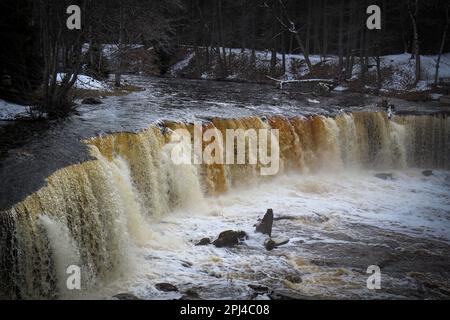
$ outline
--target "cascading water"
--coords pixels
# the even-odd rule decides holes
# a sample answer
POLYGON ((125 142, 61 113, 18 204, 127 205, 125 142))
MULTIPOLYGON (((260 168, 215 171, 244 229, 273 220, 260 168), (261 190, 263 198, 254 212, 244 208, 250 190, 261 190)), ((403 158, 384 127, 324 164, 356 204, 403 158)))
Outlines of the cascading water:
MULTIPOLYGON (((66 268, 70 265, 80 265, 82 269, 82 284, 85 289, 100 286, 123 276, 135 267, 133 256, 135 249, 146 245, 151 239, 151 220, 174 210, 198 206, 205 202, 204 197, 221 194, 239 185, 255 183, 268 178, 259 177, 258 165, 174 165, 170 159, 170 130, 161 131, 159 127, 153 126, 139 133, 119 133, 93 138, 88 141, 94 160, 61 169, 49 177, 47 185, 0 215, 1 275, 0 296, 8 298, 71 298, 73 294, 65 289, 66 268)), ((215 119, 204 127, 214 127, 224 133, 226 129, 254 129, 271 128, 279 130, 280 160, 280 173, 296 172, 304 174, 352 169, 372 169, 383 170, 412 167, 450 169, 450 119, 444 116, 399 116, 390 122, 384 113, 363 112, 339 115, 334 118, 319 116, 307 118, 300 117, 289 119, 278 116, 263 120, 256 117, 240 119, 215 119)), ((169 129, 183 128, 192 132, 193 126, 188 124, 168 122, 164 125, 169 129)))

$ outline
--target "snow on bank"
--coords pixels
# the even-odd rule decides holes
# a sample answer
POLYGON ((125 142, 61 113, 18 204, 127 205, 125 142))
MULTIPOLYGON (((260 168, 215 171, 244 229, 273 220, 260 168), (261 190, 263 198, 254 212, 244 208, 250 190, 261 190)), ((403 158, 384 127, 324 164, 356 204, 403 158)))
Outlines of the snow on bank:
POLYGON ((28 116, 28 107, 26 106, 20 105, 5 101, 0 99, 0 120, 15 120, 15 119, 28 116))
MULTIPOLYGON (((91 90, 106 91, 110 91, 112 90, 110 86, 106 83, 102 81, 97 80, 91 77, 84 75, 78 75, 77 79, 74 85, 75 88, 80 89, 91 90)), ((57 76, 57 82, 60 83, 65 76, 65 73, 58 73, 57 76)))
POLYGON ((187 67, 191 61, 195 54, 193 53, 189 53, 186 57, 171 67, 170 71, 170 75, 174 76, 180 71, 181 71, 187 67))
MULTIPOLYGON (((406 90, 410 89, 413 91, 424 91, 429 90, 434 83, 435 71, 437 59, 437 55, 431 56, 421 56, 421 80, 414 89, 410 87, 412 82, 414 82, 415 74, 415 60, 411 58, 411 54, 406 53, 402 54, 382 56, 381 60, 381 65, 382 69, 392 69, 392 75, 391 79, 386 79, 383 84, 383 89, 398 90, 406 90)), ((446 54, 442 55, 439 70, 439 78, 450 78, 450 53, 446 54)))
MULTIPOLYGON (((411 54, 405 53, 400 54, 381 56, 381 67, 383 71, 383 78, 382 89, 389 91, 425 91, 430 90, 434 82, 437 55, 427 56, 421 56, 421 81, 414 87, 415 73, 415 60, 411 58, 411 54)), ((285 54, 286 72, 282 78, 284 80, 291 80, 300 78, 308 74, 308 69, 305 62, 303 54, 285 54)), ((319 55, 310 55, 310 60, 313 65, 319 64, 332 67, 338 65, 339 61, 338 56, 334 55, 321 56, 319 55)), ((184 69, 188 67, 195 54, 192 51, 187 54, 185 58, 171 68, 170 73, 173 77, 181 73, 184 69)), ((440 63, 439 74, 439 78, 450 78, 450 52, 442 55, 440 63)), ((271 60, 271 51, 255 51, 256 61, 256 69, 261 66, 270 66, 271 60)), ((249 59, 252 53, 250 49, 225 49, 226 53, 235 57, 249 59)), ((357 80, 362 72, 357 57, 352 72, 351 80, 357 80)), ((376 61, 370 57, 369 62, 370 68, 367 74, 376 80, 376 61)), ((215 78, 207 71, 202 73, 201 79, 210 79, 215 78)), ((281 66, 283 59, 283 55, 277 52, 277 63, 281 66)), ((227 77, 230 79, 240 79, 239 74, 232 74, 227 77)), ((348 89, 344 86, 338 86, 335 91, 344 91, 348 89)))

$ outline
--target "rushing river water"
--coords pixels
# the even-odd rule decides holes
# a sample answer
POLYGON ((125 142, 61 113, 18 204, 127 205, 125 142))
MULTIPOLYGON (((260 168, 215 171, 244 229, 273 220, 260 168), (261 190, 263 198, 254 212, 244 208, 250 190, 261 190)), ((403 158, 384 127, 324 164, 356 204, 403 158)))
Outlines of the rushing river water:
POLYGON ((333 298, 448 298, 450 293, 450 120, 439 107, 395 101, 399 114, 391 120, 376 107, 377 97, 342 93, 317 97, 276 90, 269 86, 244 84, 143 78, 134 76, 131 80, 146 89, 126 96, 106 98, 101 106, 80 106, 78 114, 59 122, 6 124, 2 126, 0 174, 1 182, 0 201, 2 212, 0 222, 1 296, 12 298, 108 298, 127 291, 143 299, 168 299, 186 296, 206 298, 267 299, 271 291, 300 297, 333 298), (223 132, 227 129, 278 129, 281 161, 280 173, 274 177, 260 177, 257 165, 174 165, 170 160, 170 131, 177 129, 192 130, 192 121, 200 121, 223 132), (254 232, 253 226, 269 207, 274 209, 275 217, 273 237, 289 239, 289 243, 269 252, 264 247, 265 236, 254 232), (216 238, 220 232, 229 229, 245 231, 250 237, 240 245, 230 249, 194 245, 202 237, 216 238), (70 265, 81 265, 82 291, 69 291, 66 287, 66 268, 70 265), (368 290, 366 269, 372 265, 380 266, 381 290, 368 290), (177 285, 179 292, 163 293, 155 285, 162 282, 177 285), (390 173, 393 179, 378 179, 376 173, 390 173), (423 176, 423 169, 433 169, 433 175, 423 176), (268 287, 259 292, 248 285, 268 287))

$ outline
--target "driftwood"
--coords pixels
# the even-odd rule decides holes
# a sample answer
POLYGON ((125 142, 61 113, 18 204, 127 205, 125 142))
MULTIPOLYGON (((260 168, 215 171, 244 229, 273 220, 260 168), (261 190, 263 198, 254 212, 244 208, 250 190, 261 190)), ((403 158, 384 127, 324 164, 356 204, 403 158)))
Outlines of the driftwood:
POLYGON ((311 79, 291 80, 280 80, 269 76, 265 76, 269 79, 277 82, 279 89, 283 89, 284 84, 295 83, 316 83, 325 85, 330 86, 328 85, 334 86, 338 85, 337 81, 333 79, 311 79))

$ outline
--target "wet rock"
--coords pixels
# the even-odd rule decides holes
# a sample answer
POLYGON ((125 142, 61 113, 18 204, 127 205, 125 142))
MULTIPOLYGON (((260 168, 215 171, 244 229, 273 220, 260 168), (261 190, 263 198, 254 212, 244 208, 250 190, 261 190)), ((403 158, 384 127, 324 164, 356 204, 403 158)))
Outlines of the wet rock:
POLYGON ((336 267, 338 266, 336 262, 331 261, 321 260, 314 259, 309 262, 314 265, 324 267, 336 267))
POLYGON ((192 289, 189 289, 185 291, 182 296, 179 300, 201 300, 201 299, 198 293, 192 289))
POLYGON ((251 284, 248 284, 248 287, 257 292, 268 292, 269 290, 269 288, 267 286, 251 284))
POLYGON ((272 239, 275 243, 275 247, 278 247, 286 244, 289 243, 289 239, 285 238, 285 239, 272 238, 272 239))
POLYGON ((269 238, 271 239, 266 240, 264 244, 265 248, 269 251, 270 251, 289 242, 289 239, 275 239, 269 238))
POLYGON ((377 173, 379 174, 375 174, 375 178, 376 177, 383 180, 393 180, 393 174, 391 173, 377 173))
POLYGON ((171 284, 167 283, 157 283, 159 284, 155 284, 156 289, 160 290, 158 291, 169 292, 177 292, 178 290, 179 289, 175 286, 171 284))
POLYGON ((274 221, 289 220, 297 220, 300 218, 293 216, 280 216, 278 217, 274 217, 273 221, 274 219, 274 221))
POLYGON ((383 99, 377 103, 377 107, 380 108, 385 109, 383 110, 387 109, 389 104, 387 99, 383 99))
POLYGON ((200 241, 195 244, 195 246, 203 246, 211 244, 211 242, 210 238, 202 238, 200 241))
POLYGON ((119 294, 113 296, 113 297, 119 300, 142 300, 140 299, 134 295, 130 293, 121 293, 119 294))
POLYGON ((321 298, 308 296, 298 294, 291 291, 281 289, 277 289, 275 290, 269 294, 269 297, 273 300, 317 300, 321 298))
POLYGON ((247 238, 247 234, 243 231, 238 231, 228 230, 219 234, 218 238, 212 244, 219 248, 224 247, 232 247, 239 244, 239 241, 243 241, 247 238))
POLYGON ((271 236, 273 223, 274 218, 272 209, 268 209, 266 213, 260 223, 256 225, 256 229, 255 231, 259 233, 266 234, 270 236, 271 236))
POLYGON ((245 241, 245 240, 249 239, 249 238, 246 232, 242 231, 237 231, 237 235, 239 240, 241 241, 245 241))
POLYGON ((431 170, 424 170, 423 172, 422 170, 422 175, 428 177, 433 175, 433 171, 431 170))
POLYGON ((302 283, 303 280, 302 279, 299 275, 293 274, 289 274, 291 275, 287 275, 285 279, 286 280, 294 284, 297 284, 302 283))
POLYGON ((182 266, 186 268, 190 268, 194 265, 190 262, 186 261, 182 261, 182 266))
POLYGON ((101 103, 103 102, 99 99, 94 97, 90 97, 86 98, 82 100, 82 104, 93 105, 103 104, 101 103))
POLYGON ((273 239, 270 239, 266 240, 264 244, 265 248, 269 251, 273 250, 275 247, 275 241, 271 240, 273 239))

